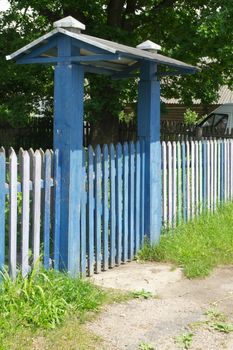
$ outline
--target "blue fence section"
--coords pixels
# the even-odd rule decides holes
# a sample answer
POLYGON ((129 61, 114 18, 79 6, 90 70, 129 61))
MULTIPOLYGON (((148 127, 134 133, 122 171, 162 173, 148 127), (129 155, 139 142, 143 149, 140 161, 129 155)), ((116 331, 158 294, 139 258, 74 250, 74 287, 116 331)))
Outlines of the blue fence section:
MULTIPOLYGON (((80 237, 77 237, 78 241, 77 259, 80 275, 89 276, 133 259, 136 253, 143 243, 144 231, 144 211, 145 147, 143 142, 124 144, 97 146, 94 150, 90 145, 88 150, 83 150, 83 159, 80 224, 80 237)), ((60 253, 61 251, 62 233, 60 229, 61 205, 61 171, 58 151, 54 152, 50 150, 25 151, 21 149, 17 156, 12 148, 7 156, 3 148, 0 153, 0 266, 6 266, 13 278, 20 270, 25 276, 39 258, 46 269, 51 267, 57 269, 61 268, 62 264, 60 253)))
MULTIPOLYGON (((81 207, 81 222, 82 242, 87 242, 81 248, 81 259, 83 266, 87 266, 87 273, 90 277, 94 272, 98 272, 112 268, 133 259, 136 253, 142 246, 144 234, 144 215, 141 209, 144 205, 145 151, 144 142, 139 142, 133 143, 129 143, 113 145, 104 145, 102 149, 98 146, 94 150, 90 145, 85 155, 86 163, 84 170, 83 199, 81 207), (86 248, 86 261, 84 251, 86 248)), ((84 267, 81 272, 84 273, 84 267)))
MULTIPOLYGON (((79 226, 77 230, 78 247, 75 258, 81 276, 92 275, 132 260, 144 242, 145 234, 144 224, 145 202, 145 145, 143 141, 122 144, 98 146, 94 149, 90 146, 83 150, 83 163, 81 175, 81 209, 77 211, 79 226)), ((8 155, 0 148, 0 267, 6 266, 13 278, 21 271, 25 276, 39 258, 46 268, 60 269, 63 265, 60 257, 62 236, 60 221, 61 213, 61 164, 58 151, 54 152, 50 150, 25 151, 21 149, 17 156, 12 148, 8 155)), ((214 212, 219 204, 233 199, 233 140, 211 141, 162 142, 162 194, 161 198, 163 226, 169 229, 208 211, 214 212)))

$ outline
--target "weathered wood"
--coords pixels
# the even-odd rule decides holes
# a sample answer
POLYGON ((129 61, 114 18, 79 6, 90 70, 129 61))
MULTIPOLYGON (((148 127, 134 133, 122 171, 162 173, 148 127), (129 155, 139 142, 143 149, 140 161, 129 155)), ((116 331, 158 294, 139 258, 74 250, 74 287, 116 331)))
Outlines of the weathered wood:
POLYGON ((142 247, 144 243, 145 233, 145 144, 144 140, 142 140, 140 141, 141 149, 140 147, 141 151, 141 197, 140 201, 141 205, 140 213, 141 223, 141 227, 140 234, 141 238, 140 243, 142 247))
POLYGON ((95 227, 94 232, 95 256, 96 261, 95 266, 95 272, 98 273, 101 271, 101 150, 99 144, 95 149, 95 180, 94 184, 95 192, 95 219, 94 223, 95 227))
POLYGON ((129 259, 132 260, 134 256, 134 252, 135 236, 134 238, 135 230, 135 179, 135 150, 134 143, 132 142, 130 143, 129 156, 129 259))
POLYGON ((115 266, 116 248, 116 195, 115 180, 116 176, 115 161, 115 149, 113 145, 114 144, 110 144, 110 266, 111 268, 115 266))
POLYGON ((195 141, 195 177, 194 181, 195 185, 195 215, 197 216, 199 213, 199 204, 200 206, 199 199, 199 181, 200 183, 199 174, 199 152, 198 141, 195 141))
POLYGON ((184 141, 183 141, 181 145, 182 149, 182 188, 183 206, 183 219, 185 223, 187 220, 187 193, 186 176, 186 170, 187 166, 186 159, 186 145, 184 141))
POLYGON ((207 149, 206 162, 207 166, 206 181, 206 187, 207 205, 207 206, 208 211, 211 207, 211 181, 211 168, 210 161, 211 163, 210 152, 210 143, 208 140, 206 145, 207 149))
POLYGON ((213 171, 214 169, 214 176, 213 183, 214 187, 213 196, 214 197, 213 200, 214 210, 215 210, 218 208, 216 207, 217 203, 217 174, 218 176, 217 171, 217 141, 215 140, 213 144, 214 150, 213 149, 214 153, 214 162, 213 162, 214 167, 213 171))
POLYGON ((37 150, 34 155, 33 160, 33 210, 32 214, 33 218, 32 226, 33 248, 33 265, 34 263, 34 266, 40 257, 40 234, 41 212, 41 153, 37 150))
POLYGON ((210 140, 210 208, 213 213, 214 210, 214 145, 212 140, 210 140))
POLYGON ((102 165, 103 173, 103 196, 102 194, 103 202, 103 213, 102 217, 103 237, 103 270, 107 270, 109 266, 109 247, 108 249, 109 241, 109 157, 108 146, 104 144, 103 149, 103 167, 102 165))
POLYGON ((198 143, 199 165, 199 211, 200 215, 202 213, 203 205, 203 195, 202 191, 203 187, 202 183, 203 179, 203 164, 202 147, 202 143, 200 140, 198 143))
POLYGON ((122 200, 123 196, 122 175, 123 166, 122 159, 122 148, 121 144, 118 143, 116 147, 116 263, 118 266, 121 262, 122 256, 122 243, 123 239, 122 234, 122 200))
POLYGON ((51 153, 48 149, 43 156, 42 161, 43 165, 41 168, 44 172, 44 181, 43 212, 43 222, 44 252, 44 268, 47 269, 50 267, 50 229, 51 207, 51 189, 50 185, 51 179, 51 163, 52 165, 51 153))
POLYGON ((14 150, 11 147, 9 158, 9 270, 10 276, 14 279, 16 278, 17 262, 17 157, 14 150))
POLYGON ((187 140, 186 143, 186 187, 187 197, 186 195, 187 201, 187 219, 189 222, 190 218, 190 207, 191 209, 190 202, 190 144, 187 140))
POLYGON ((140 175, 141 165, 141 160, 140 155, 141 157, 140 148, 140 142, 138 141, 136 142, 136 146, 135 173, 135 253, 136 255, 140 247, 140 195, 141 179, 140 175))
POLYGON ((22 173, 22 227, 21 250, 21 255, 22 275, 26 276, 29 271, 29 235, 30 213, 30 158, 28 152, 22 151, 20 158, 21 158, 21 163, 20 165, 22 173))
POLYGON ((167 225, 167 146, 165 142, 163 140, 162 145, 162 166, 163 164, 162 173, 163 178, 162 185, 163 193, 162 197, 163 203, 163 224, 166 229, 167 225))
POLYGON ((225 179, 224 172, 224 143, 225 142, 221 141, 220 146, 220 201, 223 202, 224 202, 224 194, 225 186, 224 177, 225 179))
POLYGON ((81 211, 81 232, 80 249, 81 259, 81 275, 86 278, 87 260, 87 191, 86 193, 87 184, 86 161, 86 152, 84 148, 83 151, 83 169, 82 190, 81 211))
POLYGON ((94 166, 93 161, 94 161, 93 150, 91 146, 89 146, 88 149, 88 176, 87 174, 88 180, 88 276, 92 276, 94 272, 94 185, 93 181, 94 177, 93 166, 94 166))
POLYGON ((190 142, 191 150, 191 218, 194 218, 195 214, 196 205, 195 200, 195 145, 194 141, 192 141, 190 142))
POLYGON ((53 238, 53 246, 54 270, 58 270, 60 266, 60 209, 61 211, 60 202, 61 198, 60 194, 61 188, 61 163, 59 160, 60 154, 58 150, 57 149, 54 153, 53 168, 54 166, 54 217, 53 238))
POLYGON ((180 142, 177 142, 177 223, 180 224, 182 220, 182 173, 181 156, 181 146, 180 142))
POLYGON ((128 253, 129 249, 128 243, 129 241, 129 154, 128 143, 124 143, 123 148, 123 262, 127 261, 129 257, 128 253))
POLYGON ((5 188, 6 174, 6 161, 5 152, 1 147, 0 149, 0 269, 1 271, 4 266, 5 262, 5 212, 6 192, 5 188))
POLYGON ((225 140, 224 145, 224 201, 225 203, 228 199, 228 166, 227 161, 228 163, 228 156, 227 143, 225 140))
POLYGON ((167 152, 168 164, 167 162, 168 168, 168 224, 169 228, 171 228, 173 224, 172 209, 173 202, 172 181, 173 178, 172 173, 172 146, 171 142, 168 142, 167 145, 167 152))
POLYGON ((203 160, 202 164, 203 170, 202 190, 202 195, 203 193, 202 199, 203 205, 203 209, 205 212, 207 205, 207 144, 205 140, 202 144, 202 150, 203 160))
POLYGON ((218 141, 218 162, 217 160, 218 164, 218 185, 217 196, 218 204, 220 203, 221 197, 221 180, 220 182, 221 178, 221 141, 218 141))
POLYGON ((172 193, 172 215, 173 227, 175 227, 177 222, 177 157, 176 142, 173 142, 172 145, 173 152, 172 153, 172 193))

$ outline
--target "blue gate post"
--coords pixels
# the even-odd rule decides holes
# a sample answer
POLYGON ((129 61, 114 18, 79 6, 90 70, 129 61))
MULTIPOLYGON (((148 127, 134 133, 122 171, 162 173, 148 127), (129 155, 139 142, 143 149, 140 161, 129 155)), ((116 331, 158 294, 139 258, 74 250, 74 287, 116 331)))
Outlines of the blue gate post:
POLYGON ((77 275, 79 272, 80 263, 79 259, 80 255, 80 219, 82 168, 83 128, 83 108, 84 86, 84 74, 83 67, 79 64, 74 64, 69 61, 69 57, 79 55, 79 49, 72 46, 72 38, 64 36, 58 38, 58 57, 67 57, 67 61, 57 63, 55 70, 54 97, 54 150, 59 150, 60 157, 61 177, 61 220, 60 227, 61 231, 60 236, 60 268, 66 270, 72 275, 77 275))
POLYGON ((140 80, 138 90, 138 137, 145 140, 145 231, 145 235, 148 237, 151 244, 158 243, 161 232, 161 181, 161 156, 160 133, 160 83, 156 76, 157 70, 157 64, 153 62, 143 61, 141 65, 140 80))

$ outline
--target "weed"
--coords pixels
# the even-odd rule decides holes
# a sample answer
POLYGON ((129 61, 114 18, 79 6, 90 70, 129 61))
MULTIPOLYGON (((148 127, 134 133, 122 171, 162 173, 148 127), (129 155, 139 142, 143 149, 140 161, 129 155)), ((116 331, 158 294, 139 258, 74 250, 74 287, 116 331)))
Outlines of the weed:
POLYGON ((154 346, 148 343, 143 342, 139 344, 138 350, 155 350, 154 346))
POLYGON ((176 337, 176 342, 180 344, 184 349, 189 349, 192 343, 193 338, 194 334, 192 333, 186 333, 180 336, 176 337))
POLYGON ((147 291, 146 292, 143 288, 141 291, 136 291, 131 293, 133 297, 133 298, 146 299, 150 298, 154 295, 151 292, 147 291))
POLYGON ((229 323, 223 322, 215 322, 211 324, 211 327, 216 330, 223 333, 229 333, 233 331, 233 325, 229 323))
POLYGON ((151 246, 146 242, 144 246, 138 254, 138 260, 160 261, 171 262, 183 268, 184 272, 188 278, 202 277, 207 276, 214 267, 221 264, 228 264, 233 263, 233 236, 231 230, 233 223, 233 218, 232 213, 233 207, 233 203, 229 203, 219 208, 214 214, 206 213, 187 223, 182 223, 176 228, 170 231, 170 234, 163 234, 159 244, 155 246, 151 246))
POLYGON ((211 320, 215 320, 222 321, 222 322, 226 321, 227 317, 226 315, 222 313, 215 309, 210 309, 205 312, 205 316, 206 314, 210 319, 211 320))
POLYGON ((79 319, 88 311, 96 311, 105 300, 105 293, 100 289, 96 287, 88 281, 72 278, 66 274, 53 271, 46 271, 40 270, 37 265, 25 279, 19 274, 16 280, 13 282, 7 273, 3 273, 0 289, 0 326, 1 330, 0 337, 0 350, 5 349, 4 344, 5 340, 26 329, 30 329, 35 331, 38 329, 53 329, 58 325, 62 324, 68 316, 76 314, 79 319))

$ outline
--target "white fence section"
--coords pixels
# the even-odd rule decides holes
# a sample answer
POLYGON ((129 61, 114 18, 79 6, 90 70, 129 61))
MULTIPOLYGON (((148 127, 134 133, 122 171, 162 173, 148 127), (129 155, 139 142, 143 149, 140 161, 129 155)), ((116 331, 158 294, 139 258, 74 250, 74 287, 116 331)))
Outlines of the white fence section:
POLYGON ((233 199, 233 139, 226 139, 228 140, 202 141, 170 142, 162 142, 162 203, 162 219, 164 227, 168 229, 176 226, 182 221, 186 222, 207 210, 215 211, 220 202, 226 202, 233 199))

